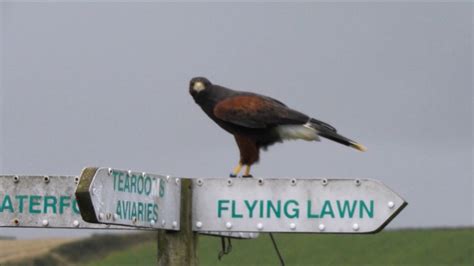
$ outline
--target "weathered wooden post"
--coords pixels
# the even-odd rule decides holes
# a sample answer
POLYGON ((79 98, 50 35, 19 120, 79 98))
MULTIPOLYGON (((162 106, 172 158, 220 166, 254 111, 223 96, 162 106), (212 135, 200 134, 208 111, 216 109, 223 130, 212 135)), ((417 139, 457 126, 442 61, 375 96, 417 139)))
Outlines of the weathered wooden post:
POLYGON ((188 179, 182 179, 181 196, 181 211, 180 218, 181 224, 180 231, 176 231, 158 230, 158 265, 165 266, 198 265, 197 246, 198 248, 198 234, 192 230, 192 180, 188 179))

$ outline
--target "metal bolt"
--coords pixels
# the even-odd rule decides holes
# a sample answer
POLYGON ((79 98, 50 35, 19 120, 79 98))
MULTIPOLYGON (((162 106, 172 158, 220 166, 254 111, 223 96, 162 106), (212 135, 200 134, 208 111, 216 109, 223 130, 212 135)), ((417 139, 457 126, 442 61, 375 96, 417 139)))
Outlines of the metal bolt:
POLYGON ((231 179, 228 179, 227 181, 227 185, 230 186, 232 186, 233 182, 231 179))
POLYGON ((99 217, 98 215, 99 220, 103 220, 104 218, 104 214, 103 213, 99 213, 99 217))
POLYGON ((156 220, 152 219, 150 221, 150 226, 154 226, 155 225, 155 221, 156 220))
POLYGON ((325 225, 323 224, 319 224, 318 228, 319 228, 320 231, 324 231, 325 229, 325 225))
POLYGON ((42 225, 45 227, 47 227, 49 224, 48 219, 47 221, 46 219, 42 221, 42 225))
POLYGON ((78 220, 74 220, 73 222, 73 226, 75 227, 79 227, 80 224, 78 220))
POLYGON ((166 181, 168 182, 170 178, 170 176, 168 175, 166 175, 166 181))
POLYGON ((119 218, 118 214, 114 213, 112 218, 113 218, 114 221, 118 219, 119 218))
POLYGON ((135 225, 136 224, 138 220, 137 217, 132 217, 132 221, 135 225))
POLYGON ((178 178, 176 178, 175 181, 178 186, 180 183, 180 179, 178 178))
POLYGON ((19 226, 20 222, 19 223, 19 219, 15 218, 14 220, 13 218, 13 223, 15 226, 19 226))
POLYGON ((109 176, 112 175, 113 169, 112 168, 108 168, 108 174, 109 176))
POLYGON ((178 224, 177 225, 177 221, 173 221, 172 223, 172 227, 175 228, 176 228, 178 224))
POLYGON ((50 177, 48 176, 44 176, 44 181, 45 183, 49 183, 50 179, 50 177))
POLYGON ((354 231, 358 231, 359 229, 359 225, 356 223, 354 223, 352 227, 354 231))
POLYGON ((145 177, 146 177, 146 172, 142 172, 142 176, 145 177))
POLYGON ((233 228, 232 227, 232 223, 231 222, 227 222, 226 224, 226 228, 229 229, 233 228))
POLYGON ((321 180, 323 186, 326 186, 328 183, 328 179, 325 178, 321 180))
POLYGON ((75 183, 77 184, 79 181, 79 177, 76 176, 74 179, 75 183))
POLYGON ((257 229, 260 230, 264 229, 263 228, 263 224, 262 223, 258 223, 257 225, 257 229))
POLYGON ((359 179, 357 179, 354 181, 356 186, 360 186, 361 184, 361 180, 359 179))
POLYGON ((294 179, 291 179, 291 185, 294 186, 295 186, 297 182, 296 179, 292 178, 294 179))
POLYGON ((258 178, 258 183, 259 185, 263 185, 264 183, 263 179, 261 177, 259 180, 258 178))
POLYGON ((196 226, 197 228, 201 228, 203 224, 201 223, 203 222, 200 221, 196 222, 196 226))
POLYGON ((393 201, 389 201, 388 204, 388 206, 391 210, 395 205, 395 203, 393 201))
POLYGON ((296 224, 295 223, 291 223, 290 225, 290 229, 293 230, 297 229, 296 228, 296 224))
POLYGON ((197 181, 197 185, 200 186, 204 185, 203 184, 203 180, 202 179, 198 179, 197 181))
POLYGON ((130 170, 127 171, 128 176, 132 176, 132 171, 130 170))
POLYGON ((13 179, 14 179, 14 183, 18 183, 19 181, 19 176, 17 175, 15 175, 13 179))

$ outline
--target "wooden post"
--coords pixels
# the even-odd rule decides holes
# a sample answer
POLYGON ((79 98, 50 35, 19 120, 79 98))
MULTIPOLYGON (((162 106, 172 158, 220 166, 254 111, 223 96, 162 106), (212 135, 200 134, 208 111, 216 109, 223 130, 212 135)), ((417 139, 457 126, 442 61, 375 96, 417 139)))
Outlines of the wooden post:
POLYGON ((180 226, 180 231, 172 231, 158 230, 158 266, 174 266, 189 265, 191 266, 198 265, 197 249, 198 243, 198 234, 192 231, 192 180, 188 179, 181 179, 182 184, 181 191, 181 203, 180 226))

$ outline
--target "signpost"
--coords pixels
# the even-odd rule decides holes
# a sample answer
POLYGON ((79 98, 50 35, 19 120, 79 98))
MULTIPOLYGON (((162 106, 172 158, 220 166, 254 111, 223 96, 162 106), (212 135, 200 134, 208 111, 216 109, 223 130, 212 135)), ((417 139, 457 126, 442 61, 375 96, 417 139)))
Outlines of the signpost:
POLYGON ((93 229, 102 229, 106 228, 121 229, 125 227, 88 223, 82 220, 80 213, 74 194, 79 178, 72 176, 0 176, 0 227, 31 227, 54 228, 93 229))
POLYGON ((172 230, 179 230, 180 226, 180 204, 181 182, 180 178, 174 178, 158 175, 128 171, 124 171, 108 168, 85 168, 82 173, 76 192, 76 196, 83 219, 88 222, 120 225, 136 227, 161 229, 172 230))
POLYGON ((371 233, 380 231, 385 226, 407 205, 405 201, 380 182, 368 179, 260 179, 253 178, 241 179, 233 178, 229 179, 216 178, 193 180, 193 230, 198 231, 279 232, 344 233, 371 233))

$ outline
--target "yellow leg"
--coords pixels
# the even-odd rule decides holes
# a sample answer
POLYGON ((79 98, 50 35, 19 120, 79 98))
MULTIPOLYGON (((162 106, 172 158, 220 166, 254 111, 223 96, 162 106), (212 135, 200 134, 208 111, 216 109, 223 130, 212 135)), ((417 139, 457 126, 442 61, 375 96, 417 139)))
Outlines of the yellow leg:
POLYGON ((246 167, 245 171, 244 176, 250 176, 250 172, 251 166, 250 165, 246 165, 246 167))
POLYGON ((240 162, 234 169, 232 173, 233 176, 237 176, 240 172, 242 168, 242 164, 240 162))

